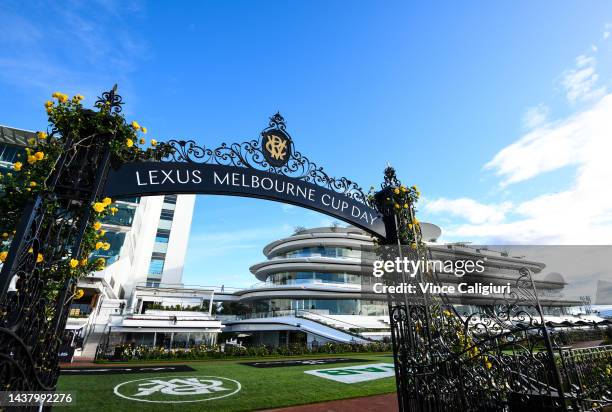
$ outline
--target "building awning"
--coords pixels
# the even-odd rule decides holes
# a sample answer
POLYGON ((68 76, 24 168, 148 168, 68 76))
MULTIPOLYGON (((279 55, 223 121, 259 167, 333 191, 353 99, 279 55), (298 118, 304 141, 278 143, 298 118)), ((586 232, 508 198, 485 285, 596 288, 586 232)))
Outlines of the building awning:
POLYGON ((190 328, 171 328, 139 327, 130 327, 119 326, 110 328, 110 333, 123 333, 127 332, 136 333, 151 333, 155 332, 160 333, 196 333, 200 332, 213 333, 220 333, 222 329, 218 328, 196 328, 198 329, 190 328))
POLYGON ((36 134, 34 132, 22 130, 4 126, 0 126, 0 142, 8 145, 19 146, 23 147, 27 146, 27 140, 30 138, 36 137, 36 134))

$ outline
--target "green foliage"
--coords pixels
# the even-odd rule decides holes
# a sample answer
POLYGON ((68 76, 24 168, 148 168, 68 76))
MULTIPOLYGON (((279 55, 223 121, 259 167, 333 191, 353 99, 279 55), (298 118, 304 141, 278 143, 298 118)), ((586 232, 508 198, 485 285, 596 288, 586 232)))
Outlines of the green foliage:
POLYGON ((122 345, 115 347, 113 353, 97 358, 101 360, 130 361, 135 360, 174 360, 187 359, 191 360, 214 359, 226 359, 250 357, 290 356, 303 355, 353 353, 391 352, 392 348, 390 343, 375 342, 364 345, 328 343, 314 347, 308 347, 304 345, 295 344, 277 347, 259 346, 244 347, 229 345, 225 345, 223 351, 220 345, 198 345, 183 349, 167 349, 160 347, 122 345))
MULTIPOLYGON (((0 185, 2 189, 0 196, 0 263, 6 262, 11 242, 16 234, 16 229, 27 203, 42 195, 43 207, 51 217, 70 207, 66 200, 60 201, 49 195, 54 191, 53 183, 57 174, 60 159, 65 158, 69 162, 83 153, 89 147, 102 145, 101 149, 108 148, 111 156, 111 163, 115 165, 125 162, 160 159, 172 152, 170 146, 151 140, 147 146, 143 135, 148 131, 135 122, 128 124, 122 114, 115 112, 107 101, 96 105, 97 111, 84 108, 82 104, 83 97, 79 95, 70 98, 65 94, 56 92, 45 105, 49 123, 48 132, 37 132, 36 137, 29 139, 24 153, 20 155, 10 171, 0 174, 0 185)), ((36 263, 45 277, 46 295, 53 301, 67 278, 80 278, 105 267, 104 259, 89 259, 95 249, 109 250, 110 245, 105 239, 100 220, 109 214, 113 214, 118 210, 109 198, 97 200, 90 205, 81 205, 93 209, 84 232, 80 256, 58 255, 58 250, 70 250, 71 239, 64 239, 58 230, 58 240, 66 242, 64 249, 43 246, 36 257, 36 263)), ((79 216, 71 216, 73 224, 78 224, 79 216)), ((46 219, 44 224, 49 225, 55 219, 46 219)))

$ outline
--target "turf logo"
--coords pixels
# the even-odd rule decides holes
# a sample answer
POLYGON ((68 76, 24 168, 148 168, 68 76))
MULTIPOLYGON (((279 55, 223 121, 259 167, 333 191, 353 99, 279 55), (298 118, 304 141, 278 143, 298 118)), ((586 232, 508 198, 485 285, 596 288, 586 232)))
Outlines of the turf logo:
POLYGON ((140 379, 124 382, 114 387, 114 393, 118 396, 127 399, 136 401, 156 403, 183 403, 208 401, 223 398, 234 395, 241 390, 241 385, 238 381, 228 378, 212 376, 173 376, 169 377, 161 377, 140 379))
POLYGON ((395 374, 394 369, 394 365, 389 363, 380 363, 376 364, 361 365, 349 367, 343 367, 327 369, 311 370, 305 371, 304 373, 335 381, 349 384, 379 379, 393 376, 395 374))

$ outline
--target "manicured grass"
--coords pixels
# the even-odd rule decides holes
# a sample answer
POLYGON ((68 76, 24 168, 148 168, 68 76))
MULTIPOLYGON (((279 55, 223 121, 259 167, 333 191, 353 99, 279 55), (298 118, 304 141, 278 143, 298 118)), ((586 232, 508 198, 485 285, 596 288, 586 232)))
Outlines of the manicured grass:
MULTIPOLYGON (((395 381, 393 377, 358 383, 346 384, 306 374, 305 370, 324 369, 340 367, 361 366, 371 363, 392 363, 392 358, 387 355, 373 353, 354 355, 335 355, 339 357, 372 360, 366 362, 268 368, 257 368, 239 364, 246 360, 193 362, 173 362, 173 364, 187 364, 197 371, 174 373, 150 373, 82 376, 61 376, 57 391, 76 391, 76 406, 67 410, 92 411, 110 411, 121 412, 146 410, 151 411, 244 411, 279 407, 386 393, 395 391, 395 381), (183 376, 187 377, 206 376, 215 376, 233 379, 240 382, 242 389, 235 395, 225 398, 193 403, 169 404, 146 403, 121 398, 114 394, 113 390, 116 385, 128 381, 147 378, 164 378, 164 376, 183 376)), ((266 358, 259 360, 270 360, 266 358)))

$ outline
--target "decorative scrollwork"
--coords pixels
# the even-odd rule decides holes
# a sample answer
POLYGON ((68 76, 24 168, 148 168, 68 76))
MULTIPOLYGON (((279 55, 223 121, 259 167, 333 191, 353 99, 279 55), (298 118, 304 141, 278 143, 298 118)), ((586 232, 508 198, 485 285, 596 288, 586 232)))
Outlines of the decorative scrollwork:
POLYGON ((115 84, 111 90, 106 92, 102 93, 102 96, 97 99, 94 105, 100 109, 105 110, 109 112, 112 111, 119 114, 122 110, 123 101, 122 96, 116 93, 117 89, 117 84, 115 84))
MULTIPOLYGON (((249 168, 281 175, 301 180, 342 194, 362 203, 367 203, 367 198, 361 187, 355 182, 345 177, 336 178, 329 175, 323 169, 300 152, 295 150, 293 140, 289 140, 292 146, 291 155, 286 164, 279 167, 271 165, 266 159, 262 145, 259 140, 253 140, 241 143, 228 144, 224 143, 217 147, 200 146, 193 140, 171 140, 167 142, 173 149, 173 153, 161 161, 172 162, 181 162, 230 166, 249 168)), ((280 130, 288 136, 284 118, 277 112, 269 121, 269 127, 262 131, 262 135, 271 130, 280 130)))

